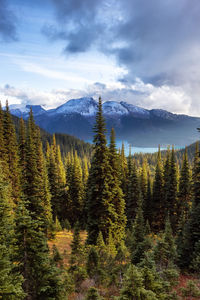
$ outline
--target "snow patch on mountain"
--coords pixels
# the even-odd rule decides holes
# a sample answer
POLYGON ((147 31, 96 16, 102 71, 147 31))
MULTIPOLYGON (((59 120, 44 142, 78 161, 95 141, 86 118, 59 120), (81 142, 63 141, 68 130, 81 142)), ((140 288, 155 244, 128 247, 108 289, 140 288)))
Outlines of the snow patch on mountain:
POLYGON ((57 114, 63 114, 63 113, 67 114, 74 113, 78 113, 85 116, 92 116, 96 114, 98 105, 97 106, 97 102, 92 98, 87 97, 83 97, 83 98, 76 99, 72 99, 68 101, 64 104, 58 107, 54 112, 57 114))
POLYGON ((127 109, 118 102, 114 101, 106 101, 108 102, 104 102, 102 106, 103 109, 103 113, 107 115, 122 115, 127 114, 129 113, 127 109))
POLYGON ((130 104, 127 103, 123 101, 122 101, 119 103, 129 111, 127 112, 138 114, 144 115, 148 116, 149 115, 149 111, 143 108, 130 104))

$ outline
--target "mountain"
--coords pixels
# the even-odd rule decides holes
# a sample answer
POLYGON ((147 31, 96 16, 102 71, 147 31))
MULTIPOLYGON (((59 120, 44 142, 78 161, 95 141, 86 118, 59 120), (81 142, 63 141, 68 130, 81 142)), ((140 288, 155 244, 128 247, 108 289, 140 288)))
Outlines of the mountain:
MULTIPOLYGON (((127 141, 135 146, 146 147, 154 147, 159 144, 163 145, 174 144, 178 146, 184 146, 192 143, 198 139, 199 135, 196 128, 200 126, 200 118, 183 115, 177 115, 161 109, 155 109, 149 110, 127 103, 123 101, 119 102, 115 101, 107 101, 103 103, 103 112, 106 119, 107 128, 109 133, 112 127, 115 128, 117 139, 127 141)), ((85 140, 92 140, 93 132, 92 130, 97 110, 97 103, 93 98, 85 97, 84 98, 72 99, 60 106, 54 109, 46 110, 40 105, 27 105, 24 107, 20 105, 11 105, 10 110, 13 115, 21 116, 26 120, 28 117, 28 113, 31 107, 37 124, 46 130, 51 133, 57 132, 70 134, 85 140)))

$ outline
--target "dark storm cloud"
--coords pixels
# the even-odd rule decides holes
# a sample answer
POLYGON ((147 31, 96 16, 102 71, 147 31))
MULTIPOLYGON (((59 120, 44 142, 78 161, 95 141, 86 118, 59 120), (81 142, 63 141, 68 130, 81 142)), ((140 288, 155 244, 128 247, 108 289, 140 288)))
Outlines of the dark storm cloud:
POLYGON ((101 1, 87 0, 52 0, 55 10, 56 19, 59 25, 58 28, 51 26, 45 25, 42 31, 52 40, 56 39, 60 39, 66 41, 65 51, 71 53, 85 52, 90 48, 103 32, 104 28, 102 23, 97 18, 98 10, 101 5, 101 1))
POLYGON ((167 0, 163 1, 157 0, 101 0, 97 1, 93 0, 53 0, 58 27, 46 26, 44 31, 50 38, 66 40, 65 53, 75 53, 88 51, 92 46, 109 55, 110 54, 115 56, 119 64, 126 67, 129 72, 126 77, 122 79, 124 83, 133 82, 137 76, 146 82, 150 82, 157 85, 168 84, 180 84, 184 83, 186 79, 192 81, 194 74, 200 75, 199 67, 200 51, 200 0, 167 0))
MULTIPOLYGON (((156 0, 135 0, 133 1, 126 1, 126 7, 123 11, 124 13, 125 21, 116 27, 115 37, 126 43, 126 47, 122 47, 119 49, 111 49, 110 51, 115 53, 120 63, 126 65, 130 72, 128 78, 135 76, 145 79, 145 81, 154 83, 169 82, 175 83, 180 69, 182 73, 184 66, 192 64, 191 55, 195 53, 195 48, 200 46, 200 1, 196 0, 192 1, 188 0, 168 0, 164 1, 156 0)), ((196 60, 198 55, 195 55, 194 59, 196 60)))
POLYGON ((0 0, 0 40, 3 41, 12 41, 17 40, 16 30, 15 23, 16 19, 12 11, 9 9, 8 4, 6 0, 0 0))

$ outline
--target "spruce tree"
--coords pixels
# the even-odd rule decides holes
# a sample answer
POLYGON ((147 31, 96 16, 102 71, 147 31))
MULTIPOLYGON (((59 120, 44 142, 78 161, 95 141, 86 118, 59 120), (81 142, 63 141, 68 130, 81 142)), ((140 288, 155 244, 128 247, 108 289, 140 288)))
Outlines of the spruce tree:
POLYGON ((4 114, 4 137, 5 153, 5 157, 7 162, 8 168, 8 172, 7 176, 11 183, 12 189, 12 197, 14 202, 17 203, 19 199, 20 195, 20 179, 19 164, 18 149, 15 130, 9 110, 8 102, 6 102, 6 110, 4 114))
POLYGON ((47 225, 46 221, 46 214, 44 204, 44 192, 41 185, 43 180, 41 177, 39 166, 39 162, 38 160, 42 157, 38 157, 38 146, 36 142, 37 136, 37 132, 35 124, 33 117, 32 111, 30 111, 30 115, 28 121, 27 135, 26 144, 26 170, 25 172, 26 176, 26 180, 23 192, 28 204, 28 209, 33 215, 36 220, 43 222, 43 227, 45 231, 47 225))
POLYGON ((78 265, 82 262, 82 256, 83 248, 81 244, 80 231, 80 226, 77 221, 77 223, 75 225, 73 235, 73 240, 71 244, 71 256, 70 261, 71 265, 79 264, 78 265))
POLYGON ((68 192, 70 204, 70 209, 69 207, 70 213, 70 219, 72 227, 77 221, 78 221, 83 224, 83 210, 84 202, 83 204, 84 190, 82 178, 82 170, 81 166, 80 161, 77 155, 77 151, 75 154, 74 159, 71 166, 71 171, 70 178, 68 182, 69 187, 68 192))
POLYGON ((109 153, 108 149, 106 145, 106 138, 105 134, 106 132, 105 123, 102 111, 102 106, 101 97, 99 99, 98 111, 96 117, 96 123, 94 127, 95 136, 93 141, 94 145, 94 152, 91 164, 88 181, 87 190, 87 201, 86 205, 87 215, 87 225, 88 235, 87 242, 90 244, 96 244, 97 238, 100 231, 101 231, 105 240, 107 240, 109 233, 110 228, 113 226, 113 215, 115 215, 115 210, 111 202, 112 198, 112 193, 109 188, 111 177, 111 170, 109 162, 109 153))
POLYGON ((143 259, 144 255, 144 254, 150 247, 148 239, 146 239, 145 235, 146 233, 144 221, 143 211, 142 206, 143 206, 142 199, 142 194, 140 193, 139 199, 137 205, 138 205, 137 210, 136 216, 133 224, 132 233, 132 242, 130 247, 131 251, 131 261, 133 264, 137 264, 138 263, 143 259))
POLYGON ((145 160, 142 165, 142 167, 140 175, 140 187, 141 187, 140 189, 142 194, 143 200, 144 207, 147 200, 147 163, 145 160))
POLYGON ((116 150, 115 137, 114 129, 112 128, 110 140, 109 151, 109 162, 111 169, 111 180, 109 184, 109 188, 112 194, 111 204, 114 208, 115 212, 112 217, 114 217, 112 221, 113 225, 110 229, 110 233, 112 233, 114 240, 116 244, 120 244, 123 239, 124 239, 125 235, 126 218, 125 213, 125 202, 123 193, 121 187, 119 168, 119 157, 116 150))
POLYGON ((89 289, 86 296, 85 300, 100 300, 102 299, 99 294, 97 289, 94 287, 93 287, 89 288, 89 289))
POLYGON ((4 170, 5 175, 7 173, 8 173, 7 167, 8 169, 8 167, 6 163, 7 159, 6 157, 6 153, 4 137, 4 116, 1 105, 1 101, 0 103, 0 161, 2 166, 4 170))
POLYGON ((56 299, 58 300, 65 299, 65 290, 60 270, 51 262, 49 251, 47 244, 47 239, 42 229, 43 225, 41 221, 35 220, 35 216, 29 210, 29 206, 27 202, 21 200, 18 204, 16 211, 16 228, 15 230, 17 251, 15 253, 15 259, 20 263, 17 267, 20 273, 23 275, 24 279, 23 287, 26 294, 26 299, 35 300, 56 299), (28 206, 28 209, 25 207, 28 206))
POLYGON ((20 181, 22 189, 22 191, 24 190, 26 179, 26 130, 24 121, 21 117, 20 119, 19 136, 19 143, 18 141, 19 149, 19 157, 20 173, 20 181))
POLYGON ((170 264, 174 264, 177 258, 177 254, 176 247, 173 235, 169 217, 167 217, 165 225, 165 229, 164 234, 162 238, 158 240, 154 250, 154 255, 155 261, 159 266, 163 268, 167 268, 170 264))
POLYGON ((194 267, 194 263, 192 263, 192 262, 194 258, 199 256, 199 252, 200 230, 200 217, 199 219, 200 211, 200 155, 198 151, 198 156, 196 153, 194 170, 195 172, 195 176, 193 176, 193 201, 191 210, 189 214, 188 219, 186 223, 183 228, 182 239, 179 239, 178 247, 179 259, 179 265, 183 268, 192 268, 194 267))
POLYGON ((66 210, 68 198, 67 196, 66 181, 64 169, 62 161, 60 155, 60 151, 56 144, 55 136, 53 136, 53 142, 46 155, 47 157, 47 168, 48 172, 49 186, 51 197, 51 203, 53 219, 55 221, 57 216, 60 220, 65 220, 66 218, 66 210))
POLYGON ((144 211, 144 219, 149 222, 151 221, 151 213, 152 197, 152 185, 151 181, 150 172, 148 172, 147 179, 147 189, 146 200, 143 205, 144 211))
POLYGON ((153 185, 153 189, 152 206, 152 219, 150 220, 153 230, 157 232, 158 231, 163 228, 164 210, 164 200, 163 202, 164 197, 163 188, 164 184, 163 177, 163 168, 162 164, 161 157, 160 147, 159 147, 157 159, 156 171, 155 172, 155 177, 153 185))
POLYGON ((171 153, 170 164, 170 170, 169 175, 170 179, 169 184, 169 189, 167 203, 166 203, 170 218, 171 222, 172 229, 174 232, 177 228, 178 219, 177 216, 177 198, 178 188, 177 169, 176 165, 174 148, 173 146, 171 153))
POLYGON ((12 202, 10 196, 10 186, 6 183, 6 179, 3 176, 2 170, 2 166, 0 163, 0 298, 7 300, 24 299, 24 294, 22 289, 22 285, 23 279, 19 272, 16 271, 15 266, 17 262, 13 260, 13 255, 15 250, 14 231, 13 208, 11 205, 12 202))
POLYGON ((126 211, 128 223, 129 228, 130 227, 134 220, 134 219, 136 212, 137 205, 139 198, 140 192, 140 188, 137 171, 136 165, 134 160, 129 173, 128 184, 128 188, 126 202, 126 211))
POLYGON ((128 181, 128 177, 129 171, 127 161, 125 154, 124 143, 122 143, 122 148, 120 154, 120 170, 121 186, 124 196, 125 195, 127 194, 128 183, 127 179, 128 181))
POLYGON ((178 210, 179 216, 183 216, 183 214, 184 214, 186 221, 188 218, 188 216, 190 205, 192 194, 192 190, 190 173, 189 164, 188 162, 187 149, 185 149, 185 153, 183 159, 181 171, 180 182, 179 186, 179 190, 178 199, 179 197, 178 210))

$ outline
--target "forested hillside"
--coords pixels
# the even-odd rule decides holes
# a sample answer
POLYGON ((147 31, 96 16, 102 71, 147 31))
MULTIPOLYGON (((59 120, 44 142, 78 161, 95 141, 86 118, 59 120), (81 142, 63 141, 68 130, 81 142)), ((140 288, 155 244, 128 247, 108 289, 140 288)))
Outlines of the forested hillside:
POLYGON ((111 130, 109 143, 106 139, 106 126, 102 110, 101 98, 99 101, 95 124, 92 153, 90 146, 65 135, 49 135, 39 129, 36 125, 31 111, 27 122, 16 119, 15 126, 7 104, 5 113, 0 107, 0 299, 50 300, 73 299, 98 300, 102 299, 129 300, 153 300, 200 299, 200 283, 199 279, 200 257, 200 155, 197 143, 194 159, 188 161, 187 148, 177 163, 175 149, 167 150, 162 156, 160 150, 153 157, 154 163, 130 154, 126 159, 123 148, 117 152, 115 141, 115 131, 111 130), (63 245, 64 251, 60 252, 53 242, 60 232, 73 234, 70 244, 63 245), (187 278, 185 285, 181 285, 182 278, 187 278), (49 252, 48 242, 52 245, 49 252))
MULTIPOLYGON (((60 150, 63 157, 67 153, 72 151, 77 151, 78 155, 82 157, 83 158, 85 154, 86 156, 91 157, 92 151, 92 147, 90 144, 83 141, 73 136, 66 134, 59 133, 55 133, 55 135, 56 143, 60 146, 60 150)), ((47 143, 51 143, 53 139, 53 135, 49 133, 41 128, 39 128, 40 132, 41 140, 43 144, 43 147, 46 151, 46 147, 47 143)), ((18 139, 20 127, 20 119, 12 114, 12 119, 15 126, 16 133, 18 139)), ((24 124, 27 124, 26 120, 24 124)))

